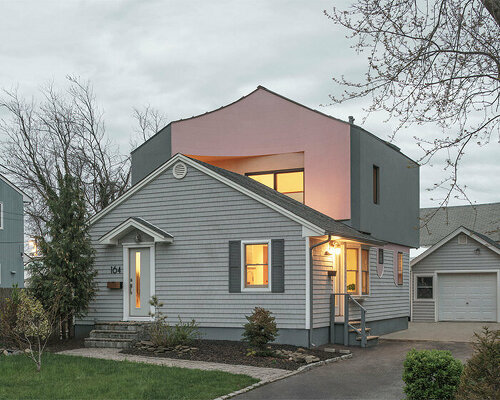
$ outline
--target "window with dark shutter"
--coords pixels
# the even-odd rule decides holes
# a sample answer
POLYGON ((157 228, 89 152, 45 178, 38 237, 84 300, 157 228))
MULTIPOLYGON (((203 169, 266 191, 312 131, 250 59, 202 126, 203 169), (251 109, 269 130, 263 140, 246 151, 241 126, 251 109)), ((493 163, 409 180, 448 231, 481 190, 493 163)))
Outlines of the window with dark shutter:
POLYGON ((272 276, 271 289, 273 293, 283 293, 285 290, 285 286, 284 273, 285 269, 284 262, 284 239, 273 239, 271 242, 271 252, 272 256, 271 261, 271 272, 272 276))
POLYGON ((241 292, 241 241, 229 241, 229 293, 237 293, 241 292))

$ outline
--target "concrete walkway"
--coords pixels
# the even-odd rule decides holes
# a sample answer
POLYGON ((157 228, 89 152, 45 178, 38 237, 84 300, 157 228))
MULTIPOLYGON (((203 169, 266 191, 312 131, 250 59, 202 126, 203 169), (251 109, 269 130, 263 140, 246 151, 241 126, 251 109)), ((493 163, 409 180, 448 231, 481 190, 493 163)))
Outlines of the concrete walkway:
POLYGON ((381 338, 389 340, 407 340, 453 342, 469 342, 473 340, 474 332, 481 332, 483 326, 487 326, 491 329, 500 329, 500 323, 460 322, 410 322, 407 330, 396 332, 381 336, 381 338))
POLYGON ((102 348, 80 348, 78 349, 68 350, 57 353, 60 354, 87 357, 120 361, 126 361, 146 363, 171 367, 176 367, 192 369, 207 370, 214 370, 227 372, 235 374, 242 374, 250 376, 260 380, 272 380, 277 379, 290 373, 290 371, 281 369, 256 367, 243 365, 237 365, 198 361, 142 356, 120 353, 120 349, 102 348))

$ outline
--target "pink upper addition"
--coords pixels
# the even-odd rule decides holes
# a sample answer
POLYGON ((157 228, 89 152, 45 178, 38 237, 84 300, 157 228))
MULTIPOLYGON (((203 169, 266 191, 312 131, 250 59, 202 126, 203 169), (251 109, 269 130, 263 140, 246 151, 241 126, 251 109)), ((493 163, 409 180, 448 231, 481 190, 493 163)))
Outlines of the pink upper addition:
POLYGON ((265 171, 272 169, 285 169, 303 166, 305 177, 305 201, 307 205, 336 219, 350 219, 350 128, 349 124, 317 112, 274 93, 264 88, 260 87, 247 96, 223 108, 193 118, 173 122, 171 127, 172 141, 172 154, 179 153, 193 156, 239 173, 265 171), (248 159, 253 156, 269 156, 256 158, 248 159))

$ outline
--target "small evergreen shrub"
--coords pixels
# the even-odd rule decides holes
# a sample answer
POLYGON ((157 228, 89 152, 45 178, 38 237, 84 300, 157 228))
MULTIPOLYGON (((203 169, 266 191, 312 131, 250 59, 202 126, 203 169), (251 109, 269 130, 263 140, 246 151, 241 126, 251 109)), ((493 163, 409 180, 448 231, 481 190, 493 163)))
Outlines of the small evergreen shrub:
POLYGON ((481 334, 475 333, 475 340, 473 344, 474 352, 473 356, 467 361, 461 379, 458 391, 457 400, 495 400, 500 399, 500 330, 490 330, 485 326, 481 334))
POLYGON ((251 316, 246 316, 247 322, 244 326, 243 339, 249 344, 252 350, 249 354, 256 355, 269 355, 268 349, 266 348, 267 344, 274 341, 278 335, 278 329, 275 320, 270 311, 260 307, 255 307, 251 316))
POLYGON ((460 361, 453 358, 450 351, 434 350, 422 350, 418 351, 412 348, 408 353, 404 363, 403 380, 405 383, 404 391, 407 396, 407 400, 441 400, 454 399, 459 384, 463 366, 460 361))
POLYGON ((172 348, 178 345, 186 345, 192 343, 193 341, 201 338, 198 326, 194 319, 189 322, 183 322, 179 316, 179 322, 174 326, 169 325, 167 321, 167 316, 161 312, 161 308, 163 305, 155 295, 150 299, 150 304, 154 307, 155 312, 149 314, 155 319, 148 328, 148 332, 152 343, 158 347, 172 348))

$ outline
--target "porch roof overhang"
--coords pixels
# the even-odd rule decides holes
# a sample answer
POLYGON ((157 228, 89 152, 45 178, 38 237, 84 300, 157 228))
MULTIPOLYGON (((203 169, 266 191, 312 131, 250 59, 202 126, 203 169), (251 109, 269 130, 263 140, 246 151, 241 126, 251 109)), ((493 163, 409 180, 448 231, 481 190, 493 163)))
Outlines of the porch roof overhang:
POLYGON ((117 245, 120 238, 135 229, 142 231, 153 238, 155 243, 157 242, 162 243, 172 243, 174 239, 172 235, 141 218, 137 217, 131 217, 126 220, 101 237, 98 241, 99 244, 117 245))

